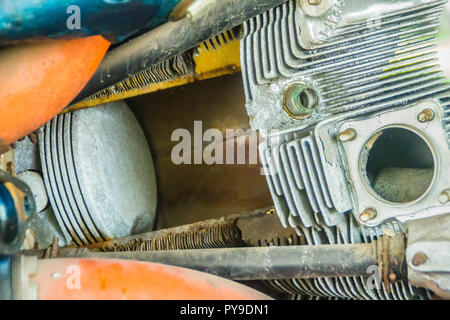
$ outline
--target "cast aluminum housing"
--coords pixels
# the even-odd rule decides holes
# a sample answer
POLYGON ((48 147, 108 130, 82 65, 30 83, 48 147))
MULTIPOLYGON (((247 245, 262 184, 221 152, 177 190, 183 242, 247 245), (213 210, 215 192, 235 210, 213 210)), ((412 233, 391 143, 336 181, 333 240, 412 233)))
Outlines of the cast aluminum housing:
MULTIPOLYGON (((406 231, 405 222, 449 214, 450 201, 443 201, 443 195, 448 195, 450 171, 450 87, 441 70, 434 50, 443 7, 447 1, 437 0, 325 0, 313 2, 306 0, 291 0, 246 22, 240 48, 247 110, 252 128, 270 133, 259 148, 261 160, 278 217, 283 225, 295 228, 298 233, 306 236, 308 245, 370 242, 383 235, 406 231), (404 203, 391 203, 380 198, 367 183, 369 173, 365 170, 368 154, 379 137, 390 128, 403 129, 414 134, 424 142, 432 155, 433 171, 430 185, 420 198, 404 203)), ((279 289, 311 296, 348 297, 358 299, 407 299, 425 297, 428 293, 421 292, 407 281, 395 281, 375 288, 367 285, 367 279, 342 277, 334 279, 316 279, 310 282, 296 279, 271 284, 279 289)))
POLYGON ((246 22, 241 49, 246 105, 253 129, 274 130, 260 147, 260 154, 277 212, 284 225, 311 227, 316 225, 337 226, 347 212, 352 212, 359 223, 368 226, 378 226, 384 222, 397 217, 401 220, 432 216, 450 212, 450 204, 438 203, 439 193, 449 187, 448 146, 450 135, 450 87, 440 69, 434 50, 443 5, 447 1, 435 0, 364 1, 322 1, 320 6, 328 4, 327 10, 312 10, 308 1, 292 0, 246 22), (360 121, 362 128, 371 123, 371 131, 360 137, 368 139, 370 134, 390 125, 417 127, 434 150, 436 175, 430 190, 424 198, 395 210, 400 206, 388 206, 372 199, 361 190, 366 189, 356 177, 358 169, 351 157, 357 157, 361 151, 349 147, 357 143, 339 141, 338 136, 349 121, 360 121), (314 90, 317 101, 301 116, 294 116, 286 111, 286 93, 294 85, 314 90), (434 118, 427 125, 415 120, 424 104, 434 109, 434 118), (374 203, 378 205, 376 218, 368 220, 359 218, 363 211, 374 203), (408 120, 401 115, 408 111, 412 118, 408 120), (391 113, 382 120, 376 114, 391 113), (393 117, 398 119, 396 123, 388 121, 393 117))

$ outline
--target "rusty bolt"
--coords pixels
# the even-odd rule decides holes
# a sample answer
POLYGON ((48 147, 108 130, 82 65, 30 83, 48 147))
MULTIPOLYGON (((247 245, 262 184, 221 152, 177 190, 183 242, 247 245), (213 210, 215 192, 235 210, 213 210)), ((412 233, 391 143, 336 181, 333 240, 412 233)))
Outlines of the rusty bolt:
POLYGON ((427 258, 424 252, 417 252, 413 258, 412 263, 415 266, 419 266, 425 263, 425 262, 427 258))
POLYGON ((355 130, 351 128, 349 128, 339 134, 338 139, 339 137, 339 141, 344 142, 346 142, 354 140, 357 136, 357 134, 355 130))
POLYGON ((363 211, 360 215, 360 220, 363 222, 367 222, 373 219, 377 216, 377 212, 375 209, 371 208, 367 208, 367 209, 363 211))
POLYGON ((308 0, 308 3, 311 5, 319 5, 321 4, 321 0, 308 0))
POLYGON ((8 162, 7 162, 6 166, 6 170, 10 173, 14 173, 14 163, 10 161, 8 162))
POLYGON ((448 190, 443 191, 439 197, 439 201, 441 204, 445 204, 450 201, 450 189, 448 190))
POLYGON ((418 121, 422 123, 428 122, 433 120, 434 118, 434 114, 433 110, 429 109, 424 109, 418 116, 418 121))
POLYGON ((390 273, 389 275, 389 279, 391 282, 395 282, 397 278, 396 274, 394 273, 390 273))

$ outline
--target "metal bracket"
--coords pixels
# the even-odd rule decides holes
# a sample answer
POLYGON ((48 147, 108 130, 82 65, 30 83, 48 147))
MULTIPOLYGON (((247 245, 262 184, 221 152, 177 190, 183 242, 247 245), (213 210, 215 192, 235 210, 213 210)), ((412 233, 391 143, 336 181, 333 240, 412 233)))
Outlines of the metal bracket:
POLYGON ((426 272, 450 272, 450 241, 428 241, 424 242, 417 242, 408 247, 406 252, 407 262, 408 266, 415 271, 426 272))
POLYGON ((356 217, 362 224, 369 226, 375 226, 388 219, 397 218, 402 222, 409 220, 435 216, 450 212, 450 203, 443 204, 439 202, 442 191, 449 187, 450 165, 448 161, 450 155, 445 134, 442 125, 444 115, 440 106, 435 100, 428 100, 405 109, 386 111, 365 118, 342 122, 338 131, 342 133, 352 130, 358 134, 350 141, 340 142, 343 151, 342 162, 346 165, 348 178, 352 186, 353 200, 356 217), (419 198, 413 201, 405 203, 393 203, 383 199, 374 192, 364 177, 361 168, 361 152, 376 133, 389 128, 403 128, 414 132, 426 142, 432 152, 434 160, 434 175, 428 190, 419 198), (434 117, 431 121, 421 122, 417 117, 426 109, 433 110, 434 117), (377 214, 369 219, 361 219, 359 215, 369 208, 376 209, 377 214))

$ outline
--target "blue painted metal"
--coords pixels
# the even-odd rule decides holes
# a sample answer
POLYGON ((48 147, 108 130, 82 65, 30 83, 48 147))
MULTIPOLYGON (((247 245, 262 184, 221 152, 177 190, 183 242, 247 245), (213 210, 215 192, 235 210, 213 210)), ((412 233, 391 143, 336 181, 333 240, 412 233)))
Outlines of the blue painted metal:
POLYGON ((8 189, 2 184, 0 184, 0 243, 7 245, 11 243, 16 239, 19 232, 19 223, 14 201, 14 200, 8 189))
POLYGON ((32 38, 54 38, 87 36, 100 34, 112 42, 120 42, 136 33, 152 29, 168 21, 168 17, 171 11, 181 0, 0 0, 0 43, 9 43, 32 38))
POLYGON ((11 262, 12 258, 9 256, 1 256, 0 254, 0 300, 11 300, 12 298, 12 267, 11 262))
POLYGON ((15 254, 21 247, 24 239, 26 231, 30 224, 35 221, 36 215, 34 197, 30 189, 27 184, 12 175, 8 172, 0 170, 0 255, 8 255, 15 254), (9 184, 8 187, 14 188, 14 193, 18 195, 23 193, 23 205, 20 201, 16 203, 10 191, 4 184, 9 184), (22 208, 18 206, 23 206, 22 208))

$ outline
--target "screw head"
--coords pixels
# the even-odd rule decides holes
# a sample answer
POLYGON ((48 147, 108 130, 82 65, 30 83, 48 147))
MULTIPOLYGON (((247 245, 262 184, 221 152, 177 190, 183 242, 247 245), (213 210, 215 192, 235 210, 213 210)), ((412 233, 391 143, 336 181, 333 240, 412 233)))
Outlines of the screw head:
POLYGON ((366 208, 360 215, 360 220, 363 222, 367 222, 373 219, 377 216, 377 211, 373 208, 366 208))
POLYGON ((353 140, 357 137, 357 132, 352 128, 350 128, 340 133, 338 137, 339 141, 344 142, 352 141, 353 140))
POLYGON ((319 5, 321 4, 321 0, 308 0, 308 3, 311 5, 319 5))
POLYGON ((439 197, 439 201, 441 204, 445 204, 450 201, 450 190, 447 190, 443 191, 439 197))
POLYGON ((391 282, 395 282, 397 278, 396 274, 394 273, 390 273, 389 275, 389 279, 391 282))
POLYGON ((425 253, 423 252, 417 252, 413 258, 412 263, 415 266, 419 266, 423 264, 426 260, 427 258, 425 253))
POLYGON ((431 109, 424 109, 418 116, 418 121, 422 123, 424 123, 432 121, 434 118, 434 111, 431 109))

